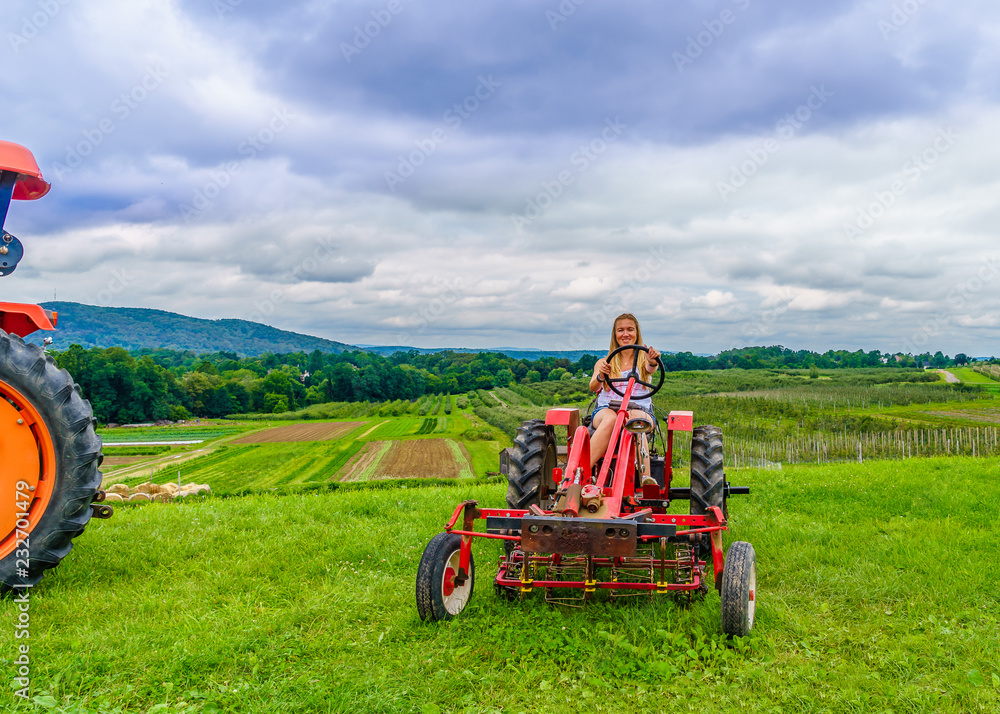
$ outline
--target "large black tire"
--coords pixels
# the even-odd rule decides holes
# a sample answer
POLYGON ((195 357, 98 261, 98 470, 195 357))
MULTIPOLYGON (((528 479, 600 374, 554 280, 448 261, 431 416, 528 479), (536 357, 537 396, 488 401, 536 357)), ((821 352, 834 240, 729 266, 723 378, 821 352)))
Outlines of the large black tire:
POLYGON ((724 516, 728 518, 728 508, 725 488, 726 484, 723 459, 723 438, 721 429, 711 425, 700 425, 693 430, 691 451, 690 515, 706 515, 711 507, 717 507, 721 509, 724 516))
POLYGON ((544 506, 555 486, 552 480, 552 474, 557 462, 556 440, 553 427, 545 424, 543 420, 528 420, 521 424, 514 439, 510 457, 510 466, 508 476, 507 503, 510 508, 527 509, 533 504, 544 506))
MULTIPOLYGON (((17 528, 0 534, 0 593, 9 593, 13 587, 33 586, 39 582, 45 570, 55 567, 71 550, 73 538, 82 533, 92 514, 90 505, 100 486, 102 477, 98 468, 102 459, 100 438, 94 433, 95 422, 89 402, 84 400, 68 372, 57 367, 52 359, 37 346, 24 343, 20 338, 0 331, 0 412, 14 423, 18 422, 15 412, 27 414, 32 408, 42 419, 28 427, 21 424, 16 428, 30 428, 35 444, 44 444, 39 450, 40 472, 42 476, 37 494, 47 489, 42 487, 45 479, 54 479, 45 504, 41 496, 32 495, 29 510, 27 547, 17 544, 17 528), (26 549, 28 555, 29 567, 22 566, 26 549)), ((8 472, 1 475, 0 482, 11 491, 0 496, 0 508, 22 509, 14 506, 15 486, 26 475, 8 472)), ((40 478, 36 472, 31 480, 36 481, 40 478)), ((7 470, 8 466, 0 463, 0 469, 7 470)), ((3 429, 12 428, 4 422, 3 429)))
POLYGON ((456 586, 453 580, 458 571, 461 543, 461 536, 451 533, 439 533, 430 542, 424 552, 419 565, 416 581, 416 598, 418 613, 421 619, 433 621, 450 620, 462 611, 472 597, 475 581, 475 569, 474 558, 470 552, 469 576, 464 585, 456 586))
POLYGON ((753 628, 757 595, 757 584, 755 552, 751 544, 744 542, 733 542, 726 555, 722 578, 721 600, 722 626, 723 632, 729 636, 747 636, 753 628))

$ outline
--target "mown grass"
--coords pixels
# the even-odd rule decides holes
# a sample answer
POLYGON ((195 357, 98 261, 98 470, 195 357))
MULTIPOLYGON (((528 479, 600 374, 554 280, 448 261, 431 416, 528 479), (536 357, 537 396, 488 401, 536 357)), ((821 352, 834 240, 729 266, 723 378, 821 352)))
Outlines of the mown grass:
MULTIPOLYGON (((998 594, 1000 467, 993 461, 957 458, 735 471, 729 479, 754 491, 731 501, 732 530, 726 537, 754 543, 760 572, 756 630, 744 641, 728 643, 719 634, 719 598, 714 592, 688 609, 662 597, 649 602, 595 603, 580 611, 551 607, 537 593, 523 603, 506 603, 491 592, 499 544, 476 542, 479 575, 475 595, 462 617, 452 623, 422 624, 415 613, 413 583, 421 551, 461 499, 475 498, 485 505, 501 505, 504 486, 495 484, 212 499, 199 503, 152 504, 120 510, 112 520, 91 524, 68 558, 31 593, 32 694, 53 712, 554 712, 599 711, 994 712, 1000 708, 1000 598, 998 594)), ((0 665, 13 677, 15 606, 5 601, 0 608, 10 627, 0 628, 0 665)), ((10 698, 12 712, 39 710, 10 698)))
POLYGON ((330 482, 353 455, 363 447, 366 442, 350 439, 339 439, 334 441, 267 443, 257 444, 223 445, 210 453, 180 464, 155 465, 153 474, 145 473, 123 481, 131 486, 149 480, 158 483, 176 480, 178 471, 183 482, 206 483, 219 493, 240 493, 249 490, 259 490, 280 486, 330 482))
POLYGON ((197 440, 210 441, 229 436, 233 436, 254 429, 259 429, 261 425, 250 422, 227 422, 206 420, 198 424, 183 424, 145 427, 134 427, 98 428, 97 433, 106 442, 125 444, 138 441, 148 441, 197 440))
POLYGON ((995 395, 1000 394, 1000 383, 985 374, 976 371, 969 367, 958 367, 949 369, 958 379, 965 383, 975 384, 995 395))

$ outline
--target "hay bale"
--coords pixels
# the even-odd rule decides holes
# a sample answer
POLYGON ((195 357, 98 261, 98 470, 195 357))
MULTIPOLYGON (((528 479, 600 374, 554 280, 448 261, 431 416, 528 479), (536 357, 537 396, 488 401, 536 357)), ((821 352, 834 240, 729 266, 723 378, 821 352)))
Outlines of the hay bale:
MULTIPOLYGON (((105 502, 112 503, 119 503, 124 502, 125 498, 122 494, 118 493, 106 493, 105 502)), ((126 491, 127 494, 127 488, 126 491)))
POLYGON ((153 487, 154 485, 150 482, 145 482, 140 484, 132 489, 132 494, 149 494, 153 493, 153 487))
POLYGON ((164 491, 154 495, 152 499, 156 502, 170 502, 174 500, 175 496, 172 492, 164 491))
POLYGON ((151 497, 148 493, 144 492, 137 492, 128 497, 128 501, 131 502, 146 501, 150 501, 151 497))
POLYGON ((113 494, 122 496, 126 497, 130 494, 130 490, 128 486, 121 483, 117 483, 110 486, 105 490, 108 495, 113 494))
POLYGON ((162 484, 162 488, 167 492, 176 494, 178 492, 179 488, 177 484, 172 482, 167 482, 169 483, 162 484))

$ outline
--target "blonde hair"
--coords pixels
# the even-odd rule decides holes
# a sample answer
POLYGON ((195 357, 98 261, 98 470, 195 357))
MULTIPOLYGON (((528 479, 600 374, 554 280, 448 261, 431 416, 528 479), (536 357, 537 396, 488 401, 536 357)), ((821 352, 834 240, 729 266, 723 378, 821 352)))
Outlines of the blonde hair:
MULTIPOLYGON (((630 320, 634 323, 636 330, 636 345, 643 345, 640 325, 636 317, 630 313, 623 313, 615 318, 612 327, 610 343, 608 355, 620 346, 617 340, 616 333, 617 323, 624 319, 630 320)), ((639 362, 639 375, 641 380, 648 382, 650 374, 647 370, 646 366, 648 359, 640 359, 638 351, 634 351, 633 355, 639 362)), ((622 374, 622 355, 625 353, 620 353, 613 358, 610 362, 613 374, 616 377, 622 374)))

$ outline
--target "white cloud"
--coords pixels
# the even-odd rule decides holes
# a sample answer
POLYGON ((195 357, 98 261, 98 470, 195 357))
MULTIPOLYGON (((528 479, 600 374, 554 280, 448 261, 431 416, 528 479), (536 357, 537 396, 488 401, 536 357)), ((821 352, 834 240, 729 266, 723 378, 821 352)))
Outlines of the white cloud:
POLYGON ((691 299, 689 304, 693 307, 716 308, 734 304, 735 298, 732 292, 722 292, 718 290, 711 290, 704 295, 691 299))

